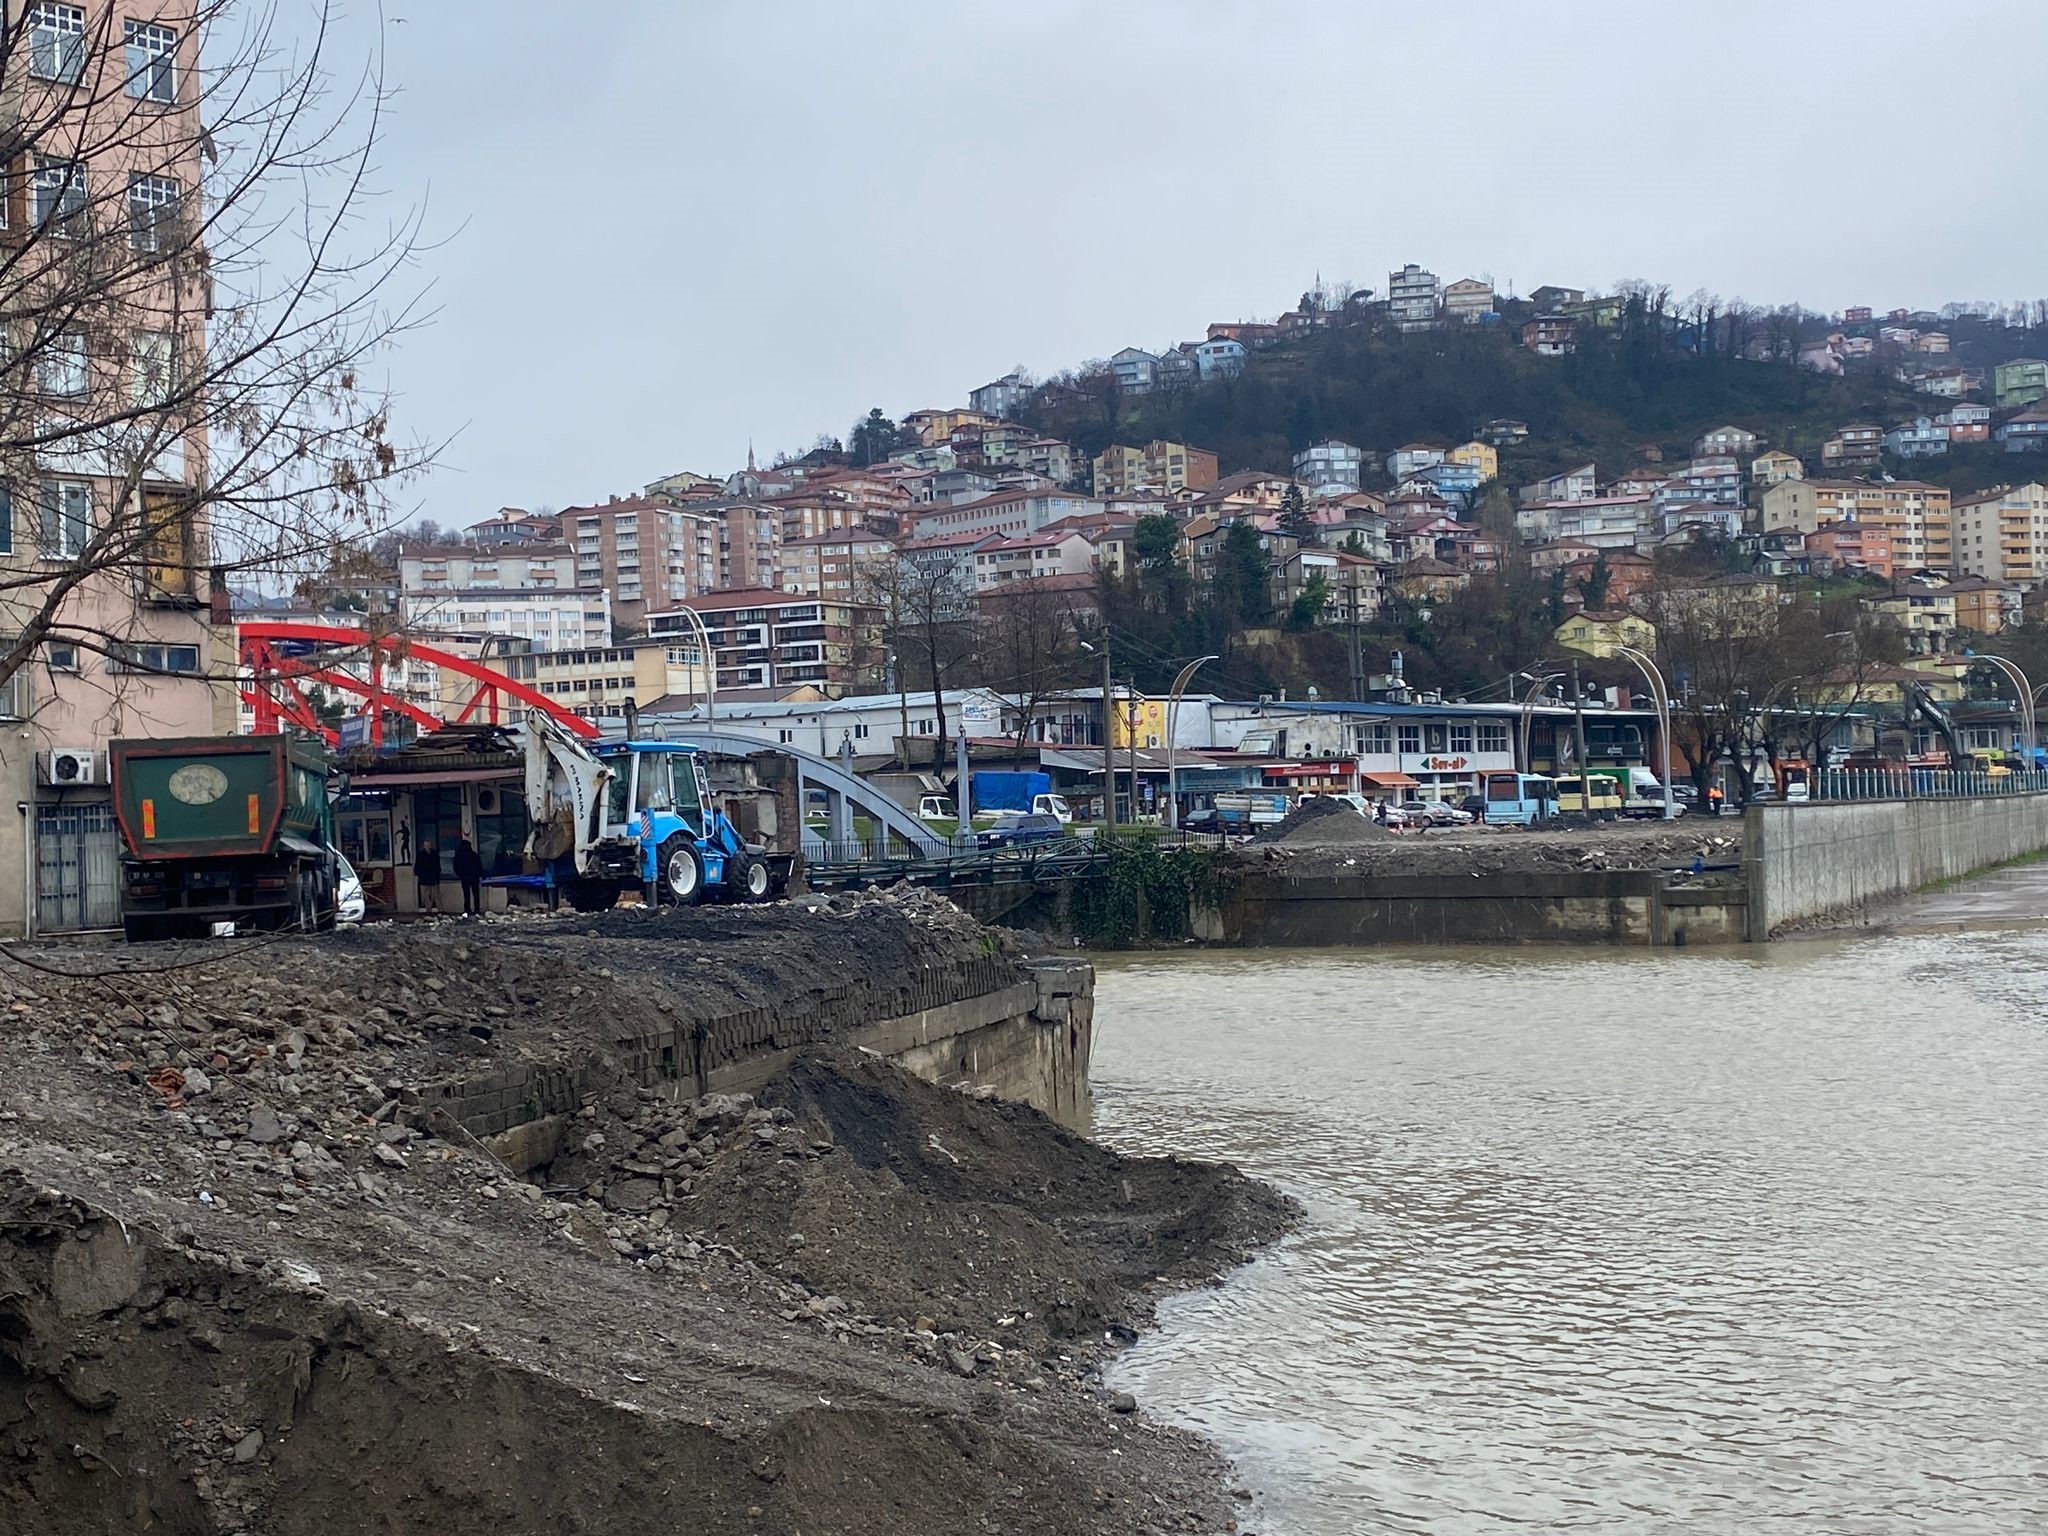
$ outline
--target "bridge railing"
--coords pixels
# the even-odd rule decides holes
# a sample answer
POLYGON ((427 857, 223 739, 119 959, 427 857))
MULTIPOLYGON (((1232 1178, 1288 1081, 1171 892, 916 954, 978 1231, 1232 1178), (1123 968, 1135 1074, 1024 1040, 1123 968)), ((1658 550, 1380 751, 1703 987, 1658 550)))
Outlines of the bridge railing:
POLYGON ((1213 849, 1227 844, 1227 837, 1147 827, 1119 828, 1114 834, 1085 827, 1062 836, 1026 842, 985 842, 976 834, 957 834, 924 851, 892 849, 879 855, 870 841, 818 841, 807 848, 806 867, 813 884, 874 883, 903 879, 942 885, 959 881, 1031 881, 1082 877, 1104 865, 1114 843, 1143 841, 1154 846, 1213 849))

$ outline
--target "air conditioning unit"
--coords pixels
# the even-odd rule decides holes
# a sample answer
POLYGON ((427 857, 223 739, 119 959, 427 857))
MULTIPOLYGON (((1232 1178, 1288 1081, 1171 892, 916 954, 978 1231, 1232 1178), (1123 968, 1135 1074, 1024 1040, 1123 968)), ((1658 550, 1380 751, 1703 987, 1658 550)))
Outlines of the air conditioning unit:
POLYGON ((487 815, 496 814, 499 809, 499 792, 493 788, 485 787, 478 790, 477 808, 479 813, 487 815))
POLYGON ((49 782, 54 785, 89 785, 96 782, 96 754, 91 748, 55 748, 47 753, 46 771, 49 782))

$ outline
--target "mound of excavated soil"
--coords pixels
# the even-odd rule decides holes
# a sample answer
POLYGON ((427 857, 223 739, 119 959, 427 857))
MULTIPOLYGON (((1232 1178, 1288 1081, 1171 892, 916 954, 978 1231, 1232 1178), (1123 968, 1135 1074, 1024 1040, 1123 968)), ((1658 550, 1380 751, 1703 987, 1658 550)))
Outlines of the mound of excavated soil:
POLYGON ((1258 836, 1258 841, 1294 844, 1343 844, 1390 840, 1397 836, 1343 802, 1324 797, 1300 801, 1282 821, 1262 831, 1258 836))
POLYGON ((1104 1337, 1144 1323, 1154 1282, 1205 1278, 1287 1223, 1285 1203, 1226 1168, 1114 1156, 1029 1112, 940 1090, 857 1054, 804 1057, 762 1096, 686 1101, 620 1082, 584 1105, 555 1164, 520 1180, 461 1135, 447 1142, 391 1111, 449 1062, 587 1036, 597 1009, 678 1006, 715 987, 764 998, 866 955, 904 966, 983 941, 965 920, 871 899, 837 905, 466 924, 276 943, 215 965, 145 973, 139 964, 203 958, 197 946, 158 946, 68 958, 116 974, 74 981, 0 965, 0 1431, 0 1530, 286 1536, 696 1532, 833 1536, 1225 1531, 1236 1509, 1209 1448, 1106 1401, 1092 1374, 1104 1337))

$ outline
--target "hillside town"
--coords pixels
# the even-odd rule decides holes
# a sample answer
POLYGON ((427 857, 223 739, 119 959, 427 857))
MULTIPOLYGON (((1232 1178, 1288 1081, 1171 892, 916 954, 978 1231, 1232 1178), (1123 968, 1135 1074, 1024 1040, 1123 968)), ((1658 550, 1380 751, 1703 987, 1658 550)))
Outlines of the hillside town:
MULTIPOLYGON (((1373 291, 1318 285, 1273 321, 1212 322, 1201 338, 1151 352, 1134 346, 1044 382, 1015 369, 948 404, 862 417, 845 437, 723 470, 687 468, 568 507, 503 507, 335 543, 287 586, 138 542, 99 564, 143 575, 82 585, 5 688, 35 750, 10 757, 35 895, 0 923, 54 930, 106 921, 114 814, 105 786, 111 738, 308 729, 341 748, 377 750, 536 707, 599 722, 695 723, 839 758, 923 793, 948 791, 958 761, 1042 771, 1084 818, 1181 821, 1249 788, 1456 802, 1494 771, 1554 774, 1593 764, 1662 772, 1666 747, 1692 795, 1745 803, 1796 764, 1877 755, 2003 758, 2031 746, 2011 681, 1975 654, 2040 622, 2048 596, 2048 363, 1996 354, 2001 334, 2036 335, 2033 313, 1737 314, 1639 287, 1611 294, 1547 285, 1520 299, 1406 264, 1373 291), (1737 418, 1638 443, 1630 462, 1581 461, 1526 420, 1473 414, 1463 435, 1366 444, 1308 430, 1278 462, 1238 464, 1199 442, 1110 435, 1149 407, 1242 389, 1264 368, 1315 368, 1318 345, 1476 345, 1548 370, 1641 335, 1686 365, 1868 379, 1926 402, 1907 420, 1802 420, 1790 442, 1737 418), (1966 488, 1937 482, 1949 457, 1973 470, 1966 488), (1201 673, 1164 703, 1182 663, 1200 655, 1201 673), (1083 417, 1093 441, 1046 426, 1083 417)), ((412 904, 393 828, 478 825, 460 794, 343 816, 347 852, 395 909, 412 904)), ((42 566, 88 548, 94 510, 130 493, 53 473, 38 484, 11 558, 42 566)), ((508 825, 488 834, 492 869, 514 869, 522 833, 508 825)), ((62 393, 73 352, 37 359, 37 383, 62 393)), ((144 499, 171 492, 150 463, 134 481, 144 499)))

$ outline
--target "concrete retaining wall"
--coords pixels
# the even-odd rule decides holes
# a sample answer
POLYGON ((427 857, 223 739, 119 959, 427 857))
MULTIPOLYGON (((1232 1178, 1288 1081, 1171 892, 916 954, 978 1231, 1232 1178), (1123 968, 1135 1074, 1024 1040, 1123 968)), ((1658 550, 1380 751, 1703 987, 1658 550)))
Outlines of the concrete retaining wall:
POLYGON ((2048 794, 2000 797, 1752 806, 1745 815, 1745 867, 1751 895, 1750 936, 1760 940, 1799 922, 1858 915, 1876 904, 1924 887, 2048 850, 2048 794))
POLYGON ((1221 906, 1194 912, 1194 933, 1208 942, 1237 945, 1320 947, 1361 945, 1546 942, 1633 945, 1739 942, 1743 936, 1746 895, 1738 883, 1683 888, 1653 871, 1557 871, 1474 876, 1307 876, 1244 874, 1233 879, 1221 906))
POLYGON ((671 1084, 686 1093, 752 1092, 773 1077, 806 1045, 827 1042, 870 1050, 931 1081, 1027 1103, 1075 1129, 1087 1129, 1090 1116, 1088 1071, 1092 1050, 1093 968, 1082 960, 1059 958, 1024 963, 985 956, 950 966, 934 966, 893 993, 907 1011, 876 1019, 866 990, 821 988, 777 1005, 756 1006, 716 1018, 679 1019, 616 1039, 610 1051, 575 1061, 513 1064, 481 1076, 439 1082, 423 1090, 417 1114, 430 1123, 461 1128, 521 1172, 553 1158, 569 1115, 622 1078, 646 1085, 671 1084))

